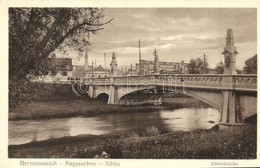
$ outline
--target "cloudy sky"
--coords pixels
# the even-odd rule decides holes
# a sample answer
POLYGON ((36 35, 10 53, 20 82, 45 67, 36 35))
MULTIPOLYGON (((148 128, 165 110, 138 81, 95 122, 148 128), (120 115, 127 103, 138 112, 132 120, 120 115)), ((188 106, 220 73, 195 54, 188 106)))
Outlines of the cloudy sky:
POLYGON ((106 8, 105 13, 105 20, 113 19, 112 23, 103 27, 106 28, 95 35, 91 35, 90 39, 92 44, 89 48, 89 55, 90 63, 96 59, 97 63, 104 65, 104 51, 107 55, 107 66, 111 59, 111 55, 113 51, 117 54, 117 60, 119 65, 128 65, 138 63, 138 40, 141 39, 141 45, 142 59, 153 60, 153 50, 157 49, 160 61, 179 61, 183 60, 188 63, 191 58, 203 57, 204 52, 207 56, 210 67, 215 67, 215 65, 223 59, 222 51, 225 45, 226 32, 229 28, 233 29, 235 40, 235 45, 239 53, 237 56, 237 67, 241 69, 244 65, 244 61, 248 58, 253 56, 257 51, 257 26, 256 9, 250 8, 237 9, 229 8, 220 9, 214 8, 128 8, 106 8))

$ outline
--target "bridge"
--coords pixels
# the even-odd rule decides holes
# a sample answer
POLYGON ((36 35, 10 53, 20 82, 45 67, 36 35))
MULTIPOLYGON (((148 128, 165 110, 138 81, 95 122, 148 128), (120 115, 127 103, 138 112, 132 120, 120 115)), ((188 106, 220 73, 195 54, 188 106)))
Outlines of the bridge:
MULTIPOLYGON (((112 72, 116 72, 116 68, 117 64, 114 56, 114 63, 111 67, 111 75, 107 78, 88 78, 83 82, 84 87, 81 87, 81 83, 77 81, 79 87, 77 88, 83 93, 88 93, 89 96, 94 99, 103 96, 108 96, 108 104, 127 104, 125 105, 146 103, 161 104, 162 102, 162 96, 168 93, 181 93, 202 101, 215 108, 221 113, 221 123, 231 124, 243 122, 246 118, 257 114, 257 74, 237 74, 236 69, 236 56, 238 53, 234 44, 233 29, 227 29, 226 45, 222 53, 224 56, 224 70, 223 74, 174 74, 166 75, 156 74, 156 71, 151 75, 130 76, 122 77, 118 77, 112 72)), ((76 92, 73 85, 73 91, 76 92)), ((70 83, 74 81, 66 81, 70 83)))
POLYGON ((102 94, 108 95, 108 104, 121 104, 142 103, 151 102, 155 104, 160 104, 162 101, 162 96, 167 93, 179 93, 184 94, 202 101, 217 109, 221 114, 221 122, 224 123, 232 123, 231 124, 243 122, 247 118, 257 113, 257 74, 250 75, 246 74, 241 75, 236 73, 236 56, 238 53, 234 44, 233 29, 227 29, 226 45, 222 53, 224 56, 225 63, 224 68, 224 74, 186 74, 160 75, 155 71, 153 75, 119 77, 116 77, 112 74, 110 78, 97 78, 87 79, 86 82, 89 88, 88 93, 91 98, 97 98, 102 94), (138 93, 142 93, 142 97, 134 96, 138 93))
POLYGON ((257 75, 253 74, 254 75, 241 74, 237 75, 227 74, 177 74, 175 75, 156 75, 134 76, 121 77, 101 78, 94 78, 86 80, 86 84, 88 85, 88 95, 92 98, 96 98, 105 93, 108 97, 108 104, 126 104, 128 105, 132 103, 146 103, 148 102, 156 104, 162 103, 162 96, 167 93, 178 93, 186 95, 202 101, 215 108, 221 113, 221 123, 240 123, 245 119, 257 113, 257 75), (133 95, 138 93, 140 91, 143 95, 141 99, 137 99, 133 95))

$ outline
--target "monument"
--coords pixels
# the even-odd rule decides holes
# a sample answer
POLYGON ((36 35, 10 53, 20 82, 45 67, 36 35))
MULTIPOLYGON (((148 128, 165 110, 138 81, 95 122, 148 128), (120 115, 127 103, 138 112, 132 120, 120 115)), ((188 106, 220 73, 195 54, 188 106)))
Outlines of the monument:
POLYGON ((110 65, 111 67, 110 77, 116 77, 117 75, 117 65, 116 56, 114 52, 112 54, 112 60, 110 65))
POLYGON ((237 50, 236 52, 236 47, 234 45, 234 40, 233 31, 232 29, 228 29, 227 32, 226 43, 226 47, 224 47, 224 51, 221 53, 224 55, 225 63, 224 70, 224 74, 237 74, 236 67, 236 54, 238 54, 237 50))
MULTIPOLYGON (((239 106, 238 102, 238 97, 233 89, 233 77, 231 76, 227 76, 222 78, 222 86, 229 88, 225 91, 222 91, 223 97, 223 105, 221 118, 221 122, 224 123, 228 123, 232 124, 242 121, 240 113, 239 108, 236 108, 239 106)), ((222 53, 224 56, 224 74, 229 74, 233 75, 237 74, 236 69, 236 54, 238 54, 234 45, 234 39, 233 32, 232 28, 227 30, 226 45, 222 53)))

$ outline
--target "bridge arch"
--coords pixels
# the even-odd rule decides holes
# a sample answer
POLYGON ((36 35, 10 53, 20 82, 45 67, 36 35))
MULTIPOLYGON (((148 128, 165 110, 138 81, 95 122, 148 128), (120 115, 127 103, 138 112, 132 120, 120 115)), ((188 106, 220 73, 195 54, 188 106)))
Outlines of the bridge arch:
POLYGON ((102 93, 101 93, 98 95, 97 95, 96 99, 101 101, 105 103, 107 103, 109 99, 109 94, 108 94, 104 92, 102 93))
POLYGON ((117 98, 119 102, 124 96, 131 95, 136 93, 143 92, 145 93, 146 92, 154 89, 156 87, 154 86, 149 86, 140 88, 135 86, 131 86, 127 87, 121 87, 117 88, 117 92, 118 96, 117 98))
POLYGON ((152 89, 150 90, 139 90, 131 92, 127 94, 126 94, 119 99, 119 103, 122 104, 129 104, 133 103, 138 104, 146 104, 144 103, 153 104, 161 104, 162 102, 161 97, 162 99, 163 94, 161 93, 157 93, 152 89))
POLYGON ((164 93, 180 94, 188 96, 201 101, 212 107, 216 109, 220 112, 221 112, 222 106, 221 107, 222 101, 222 93, 216 90, 205 90, 199 89, 185 88, 184 91, 182 87, 177 88, 179 89, 174 90, 170 87, 171 88, 163 87, 159 87, 160 91, 164 93))

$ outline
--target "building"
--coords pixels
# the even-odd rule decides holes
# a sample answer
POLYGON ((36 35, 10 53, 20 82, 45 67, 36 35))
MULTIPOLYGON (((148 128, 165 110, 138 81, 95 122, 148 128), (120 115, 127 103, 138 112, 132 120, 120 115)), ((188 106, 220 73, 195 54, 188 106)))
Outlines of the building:
POLYGON ((72 59, 70 58, 47 58, 47 65, 48 69, 52 74, 53 75, 61 74, 63 76, 67 76, 71 75, 72 69, 72 59))
POLYGON ((79 78, 81 79, 93 77, 98 78, 104 77, 108 77, 110 72, 109 70, 105 70, 102 65, 100 65, 96 67, 88 66, 88 70, 85 70, 85 65, 73 65, 72 78, 79 78))
POLYGON ((106 70, 102 67, 104 66, 99 65, 98 67, 94 68, 93 69, 93 73, 91 72, 92 73, 88 76, 90 77, 101 78, 105 77, 109 77, 109 70, 106 70))
POLYGON ((73 68, 72 63, 72 59, 70 58, 59 58, 51 57, 53 58, 48 58, 44 61, 41 64, 45 72, 44 73, 42 72, 37 76, 34 77, 34 80, 40 80, 44 82, 50 82, 62 80, 67 80, 70 75, 71 77, 73 68))
MULTIPOLYGON (((139 62, 141 63, 138 64, 136 64, 136 70, 139 72, 135 72, 141 75, 154 74, 170 74, 183 73, 183 74, 187 72, 187 63, 184 63, 184 61, 180 62, 171 62, 159 61, 158 51, 154 50, 154 61, 144 60, 140 60, 139 62), (140 64, 142 65, 140 66, 139 64, 140 64)), ((134 72, 136 71, 132 71, 132 73, 134 72)))
POLYGON ((71 75, 71 77, 75 79, 78 78, 82 79, 86 78, 95 77, 95 78, 108 77, 109 75, 109 70, 104 68, 100 65, 96 67, 93 62, 91 67, 90 65, 89 67, 89 62, 88 64, 89 59, 87 51, 87 49, 86 49, 84 57, 84 64, 82 65, 73 65, 72 77, 71 75))

